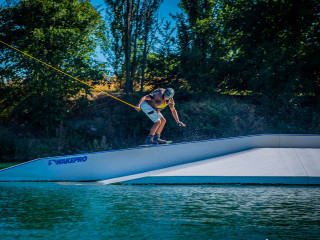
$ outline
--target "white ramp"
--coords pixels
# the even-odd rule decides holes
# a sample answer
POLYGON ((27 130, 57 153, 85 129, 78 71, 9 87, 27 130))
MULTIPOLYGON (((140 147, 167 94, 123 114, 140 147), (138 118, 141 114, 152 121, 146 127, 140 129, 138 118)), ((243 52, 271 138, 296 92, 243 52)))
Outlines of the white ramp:
POLYGON ((222 139, 174 144, 144 148, 139 148, 100 152, 77 155, 55 157, 38 159, 31 161, 9 168, 0 171, 0 181, 94 181, 130 175, 187 163, 206 159, 252 148, 261 146, 276 147, 279 145, 279 135, 259 135, 252 136, 222 139))
MULTIPOLYGON (((6 169, 0 171, 0 181, 98 181, 105 180, 110 183, 114 182, 115 178, 135 179, 157 171, 163 172, 163 169, 204 160, 211 159, 237 153, 248 150, 263 148, 320 148, 320 135, 274 135, 259 135, 211 140, 185 143, 173 144, 165 146, 158 146, 147 148, 139 148, 73 155, 38 159, 6 169)), ((274 161, 273 156, 257 152, 253 162, 263 158, 267 161, 274 161)), ((318 176, 318 171, 316 171, 314 176, 318 176)), ((252 163, 244 165, 249 167, 252 163)), ((294 171, 292 177, 296 177, 294 171)), ((233 161, 230 165, 235 164, 233 161)), ((225 159, 227 165, 228 160, 225 159)))
POLYGON ((109 183, 120 182, 123 184, 239 184, 306 184, 320 184, 320 149, 294 148, 257 148, 228 155, 173 167, 139 175, 117 179, 104 181, 100 182, 105 184, 109 183))

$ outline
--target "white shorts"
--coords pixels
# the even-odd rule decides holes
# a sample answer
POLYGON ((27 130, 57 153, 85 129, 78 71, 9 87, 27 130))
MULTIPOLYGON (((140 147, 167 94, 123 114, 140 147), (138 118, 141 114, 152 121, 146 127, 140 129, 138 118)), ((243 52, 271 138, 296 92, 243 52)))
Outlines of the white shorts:
POLYGON ((163 115, 159 112, 158 114, 155 109, 151 107, 148 103, 144 102, 143 102, 140 107, 143 112, 151 119, 154 123, 160 121, 160 118, 163 118, 163 115))

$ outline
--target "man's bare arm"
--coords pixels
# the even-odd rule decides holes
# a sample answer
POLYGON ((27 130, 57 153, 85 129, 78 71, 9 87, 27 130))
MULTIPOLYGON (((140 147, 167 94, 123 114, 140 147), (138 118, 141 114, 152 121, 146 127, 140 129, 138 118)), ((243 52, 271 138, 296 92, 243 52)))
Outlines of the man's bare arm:
POLYGON ((174 107, 170 108, 170 109, 174 118, 179 126, 187 127, 186 126, 183 122, 182 123, 179 119, 178 114, 175 108, 176 107, 174 107))
POLYGON ((136 106, 136 110, 139 111, 141 110, 140 107, 142 103, 146 100, 151 100, 151 97, 148 95, 146 95, 142 97, 139 102, 136 106))

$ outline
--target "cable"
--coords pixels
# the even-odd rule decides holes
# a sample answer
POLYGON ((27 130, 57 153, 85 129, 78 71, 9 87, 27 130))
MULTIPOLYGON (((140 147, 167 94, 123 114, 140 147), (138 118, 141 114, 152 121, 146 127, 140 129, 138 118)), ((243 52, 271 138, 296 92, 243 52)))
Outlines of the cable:
MULTIPOLYGON (((0 42, 9 47, 31 58, 53 69, 63 74, 80 82, 92 88, 93 88, 92 86, 85 82, 66 73, 44 62, 22 51, 0 40, 0 42)), ((115 99, 132 107, 136 109, 141 109, 137 107, 116 97, 112 95, 101 90, 97 90, 115 99)))

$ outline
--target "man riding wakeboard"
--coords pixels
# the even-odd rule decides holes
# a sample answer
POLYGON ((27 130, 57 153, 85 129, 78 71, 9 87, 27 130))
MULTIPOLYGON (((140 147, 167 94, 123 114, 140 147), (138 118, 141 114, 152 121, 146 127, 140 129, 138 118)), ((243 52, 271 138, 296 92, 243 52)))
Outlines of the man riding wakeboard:
POLYGON ((148 145, 166 144, 172 141, 161 140, 160 136, 166 122, 166 120, 160 112, 168 105, 169 105, 171 111, 174 118, 179 126, 187 126, 182 122, 179 119, 177 112, 175 108, 175 104, 173 98, 174 94, 174 90, 171 88, 164 89, 160 88, 155 90, 151 93, 142 97, 139 102, 136 106, 136 110, 138 111, 142 110, 154 123, 147 138, 146 139, 145 144, 148 145))

